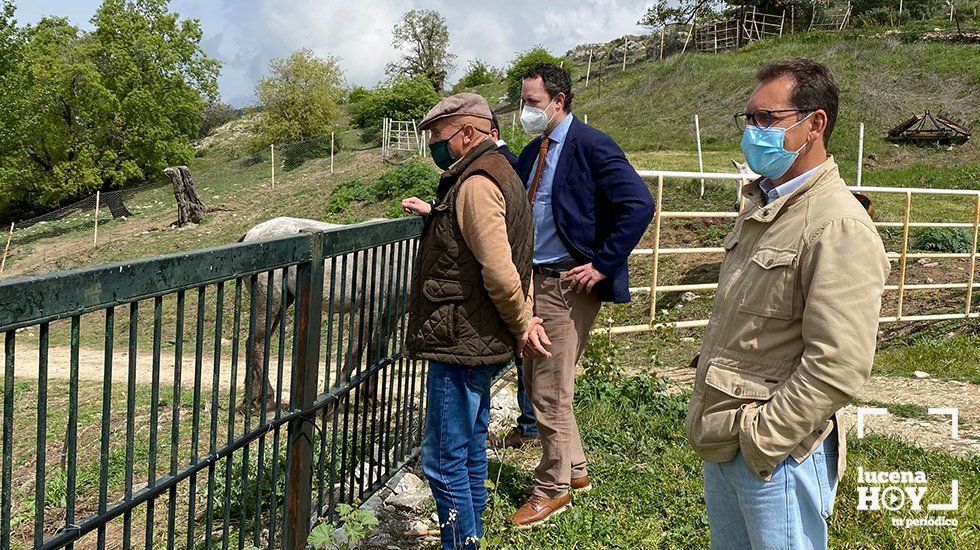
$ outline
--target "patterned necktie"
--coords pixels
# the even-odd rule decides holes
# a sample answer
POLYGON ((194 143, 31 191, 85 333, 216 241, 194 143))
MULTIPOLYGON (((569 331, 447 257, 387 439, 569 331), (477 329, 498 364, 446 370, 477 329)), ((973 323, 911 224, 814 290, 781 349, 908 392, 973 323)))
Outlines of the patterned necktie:
POLYGON ((541 141, 537 161, 537 166, 533 177, 531 183, 528 195, 529 202, 533 204, 536 193, 544 170, 546 157, 551 141, 546 135, 541 141))

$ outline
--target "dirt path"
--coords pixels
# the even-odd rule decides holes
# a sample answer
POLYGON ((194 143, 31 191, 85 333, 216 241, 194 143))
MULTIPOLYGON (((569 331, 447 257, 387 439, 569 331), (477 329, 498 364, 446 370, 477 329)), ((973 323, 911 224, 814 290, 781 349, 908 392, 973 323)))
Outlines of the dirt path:
MULTIPOLYGON (((105 366, 105 355, 103 350, 79 348, 79 380, 100 382, 104 379, 105 366)), ((68 380, 70 373, 70 347, 53 347, 49 349, 48 366, 48 380, 68 380)), ((17 348, 16 353, 15 378, 37 379, 39 371, 38 362, 39 358, 38 349, 25 349, 17 348)), ((128 377, 129 354, 125 351, 115 351, 112 356, 112 384, 127 383, 128 377)), ((152 370, 153 360, 152 354, 137 354, 136 369, 136 385, 150 385, 154 376, 152 370)), ((195 358, 193 351, 184 354, 181 366, 181 386, 194 387, 195 358)), ((164 386, 173 384, 175 370, 174 355, 170 353, 162 356, 160 363, 160 381, 164 386)), ((213 355, 208 353, 203 356, 201 372, 201 384, 203 388, 211 388, 213 380, 213 355)), ((221 360, 219 374, 219 387, 223 389, 231 388, 231 359, 223 355, 221 360)), ((237 376, 237 387, 243 387, 245 371, 244 356, 239 361, 237 376)), ((288 388, 289 382, 290 362, 287 358, 284 364, 284 390, 288 388)), ((270 376, 274 377, 275 363, 270 366, 270 376)), ((0 362, 5 358, 5 353, 0 352, 0 362)))

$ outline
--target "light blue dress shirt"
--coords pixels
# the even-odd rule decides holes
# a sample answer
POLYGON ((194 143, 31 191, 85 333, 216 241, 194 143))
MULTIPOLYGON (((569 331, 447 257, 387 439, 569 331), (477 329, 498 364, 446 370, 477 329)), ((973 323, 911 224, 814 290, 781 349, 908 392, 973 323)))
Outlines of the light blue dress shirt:
POLYGON ((773 186, 769 179, 764 179, 759 182, 759 186, 764 194, 766 204, 773 202, 779 198, 787 196, 804 184, 807 180, 821 166, 817 166, 809 171, 778 186, 773 186))
MULTIPOLYGON (((558 235, 554 220, 552 209, 552 191, 557 164, 573 117, 570 112, 547 136, 551 142, 545 157, 545 164, 535 197, 533 206, 534 240, 534 253, 533 264, 538 265, 545 265, 555 263, 572 258, 558 235)), ((536 159, 531 168, 530 174, 532 179, 537 170, 538 161, 536 159)), ((532 182, 528 181, 527 186, 532 182)))

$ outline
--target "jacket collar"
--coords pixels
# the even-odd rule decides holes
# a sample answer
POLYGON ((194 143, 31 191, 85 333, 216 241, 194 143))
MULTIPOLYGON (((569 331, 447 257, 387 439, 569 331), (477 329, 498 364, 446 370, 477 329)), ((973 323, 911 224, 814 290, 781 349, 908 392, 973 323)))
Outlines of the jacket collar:
POLYGON ((807 195, 827 185, 840 179, 838 167, 833 156, 829 156, 802 185, 791 193, 767 204, 763 200, 764 191, 762 191, 759 185, 764 178, 759 178, 742 186, 742 195, 751 203, 748 218, 765 223, 773 221, 784 207, 794 204, 802 199, 807 195))
POLYGON ((445 171, 441 175, 436 195, 441 201, 457 181, 458 177, 478 158, 490 150, 496 150, 497 144, 492 140, 486 139, 479 144, 458 160, 445 171))

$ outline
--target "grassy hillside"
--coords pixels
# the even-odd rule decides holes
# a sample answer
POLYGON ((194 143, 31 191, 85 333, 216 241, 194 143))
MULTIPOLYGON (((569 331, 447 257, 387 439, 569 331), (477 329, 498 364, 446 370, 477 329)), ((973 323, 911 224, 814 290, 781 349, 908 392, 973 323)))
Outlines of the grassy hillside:
MULTIPOLYGON (((732 167, 727 158, 741 158, 738 144, 740 136, 731 116, 742 109, 755 86, 754 71, 767 61, 783 57, 802 56, 826 62, 836 74, 841 86, 841 111, 830 149, 842 166, 845 177, 853 181, 856 175, 858 127, 862 121, 866 126, 865 156, 866 184, 944 187, 975 187, 980 185, 980 139, 952 149, 929 147, 897 147, 884 141, 885 132, 917 111, 947 112, 980 132, 980 45, 927 42, 906 43, 890 37, 870 37, 849 33, 810 33, 759 42, 734 53, 673 56, 663 62, 647 61, 628 67, 626 71, 614 69, 599 80, 594 74, 587 89, 582 81, 575 82, 573 110, 580 117, 587 114, 590 124, 614 136, 639 167, 669 169, 682 167, 674 155, 635 154, 642 152, 696 151, 693 115, 699 115, 704 150, 715 153, 705 166, 728 170, 732 167)), ((498 88, 475 90, 495 100, 498 88)), ((503 125, 512 120, 509 111, 500 116, 503 125)), ((573 74, 584 75, 585 68, 574 65, 573 74)), ((685 155, 688 169, 694 168, 692 157, 685 155)))
MULTIPOLYGON (((857 129, 860 122, 866 123, 864 184, 875 185, 980 188, 980 136, 954 148, 894 146, 883 139, 885 132, 913 112, 942 110, 980 130, 980 45, 901 41, 890 37, 869 37, 851 33, 809 33, 756 43, 738 52, 723 54, 691 54, 630 65, 625 72, 614 68, 600 79, 593 75, 588 88, 584 88, 585 66, 566 60, 576 78, 574 112, 617 139, 638 169, 696 169, 693 114, 700 117, 706 169, 730 171, 732 158, 740 160, 739 134, 730 117, 742 108, 754 85, 754 72, 763 62, 780 57, 805 56, 827 62, 838 76, 842 91, 841 112, 831 145, 848 181, 856 180, 857 129)), ((169 229, 176 210, 167 185, 137 194, 127 205, 136 214, 127 220, 111 220, 100 226, 100 247, 92 248, 90 223, 79 223, 77 233, 33 239, 25 244, 14 243, 4 277, 44 272, 203 247, 230 242, 255 223, 279 215, 332 219, 327 212, 331 192, 336 184, 356 178, 370 182, 386 170, 378 150, 357 150, 371 145, 358 142, 358 132, 351 131, 339 136, 338 143, 347 144, 336 160, 336 174, 330 175, 326 159, 312 159, 289 171, 279 171, 275 190, 271 188, 269 155, 248 155, 248 125, 238 125, 197 156, 190 165, 204 202, 227 209, 211 213, 203 225, 182 230, 169 229)), ((507 140, 518 151, 529 138, 514 119, 517 106, 500 101, 507 87, 501 82, 476 88, 497 112, 507 140)), ((390 205, 363 204, 342 221, 382 216, 390 205)))

